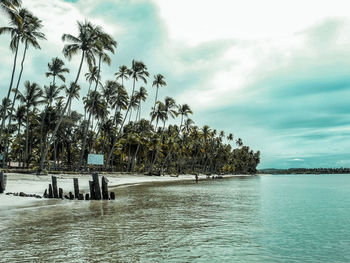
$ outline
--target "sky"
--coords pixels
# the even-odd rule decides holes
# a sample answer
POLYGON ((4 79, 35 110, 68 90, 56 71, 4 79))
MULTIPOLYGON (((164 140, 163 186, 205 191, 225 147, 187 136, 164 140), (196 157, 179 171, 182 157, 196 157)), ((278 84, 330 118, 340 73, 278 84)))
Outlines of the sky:
MULTIPOLYGON (((112 65, 102 67, 103 81, 112 78, 120 65, 130 66, 132 59, 144 61, 151 75, 164 74, 167 85, 159 90, 160 100, 166 96, 174 97, 177 103, 188 103, 194 111, 192 118, 199 127, 208 124, 212 129, 223 130, 227 134, 231 133, 253 149, 261 151, 261 168, 318 167, 350 167, 350 1, 332 0, 317 1, 313 0, 218 0, 214 1, 192 0, 49 0, 23 0, 23 4, 43 21, 47 41, 41 41, 42 50, 30 50, 25 65, 23 80, 34 81, 45 86, 50 82, 45 76, 48 62, 55 56, 63 58, 62 49, 64 45, 61 39, 63 33, 77 34, 76 21, 87 20, 101 26, 119 42, 116 52, 112 57, 112 65)), ((13 56, 8 47, 9 35, 0 37, 0 98, 5 96, 9 82, 13 56)), ((147 108, 153 103, 155 92, 151 78, 146 86, 149 96, 147 108)), ((80 60, 78 56, 70 61, 65 60, 74 77, 80 60)), ((81 97, 85 94, 88 88, 82 76, 79 82, 82 86, 81 97)), ((6 16, 1 15, 0 26, 7 26, 6 16)), ((82 105, 76 101, 74 107, 78 108, 82 105)), ((126 83, 127 88, 131 89, 131 83, 126 83)))

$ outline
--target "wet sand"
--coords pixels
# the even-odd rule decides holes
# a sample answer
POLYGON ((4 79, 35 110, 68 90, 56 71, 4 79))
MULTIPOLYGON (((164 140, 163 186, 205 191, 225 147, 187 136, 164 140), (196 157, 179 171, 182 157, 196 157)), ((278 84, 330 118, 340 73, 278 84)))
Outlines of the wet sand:
MULTIPOLYGON (((38 176, 34 174, 25 174, 7 173, 7 184, 5 193, 18 193, 23 192, 27 194, 36 194, 42 196, 45 190, 51 182, 51 175, 42 175, 38 176)), ((195 182, 195 175, 180 175, 176 177, 168 175, 162 176, 148 176, 137 174, 127 174, 115 173, 113 174, 100 174, 100 177, 106 176, 108 180, 108 185, 109 189, 124 187, 146 183, 168 182, 185 181, 191 180, 195 182)), ((78 175, 61 174, 57 175, 56 174, 58 187, 62 188, 65 194, 71 191, 74 192, 73 182, 73 178, 79 178, 79 187, 81 192, 89 193, 89 180, 92 180, 91 175, 78 175)), ((31 206, 35 202, 42 200, 34 197, 24 197, 2 194, 0 196, 0 210, 31 206)), ((250 176, 248 175, 224 175, 224 178, 243 176, 250 176)), ((200 173, 199 180, 206 180, 206 175, 200 173)))

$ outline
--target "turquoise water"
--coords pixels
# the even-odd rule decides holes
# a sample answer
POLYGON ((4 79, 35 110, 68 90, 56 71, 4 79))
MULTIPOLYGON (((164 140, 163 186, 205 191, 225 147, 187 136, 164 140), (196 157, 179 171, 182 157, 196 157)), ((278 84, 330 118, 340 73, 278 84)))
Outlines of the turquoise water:
POLYGON ((297 175, 281 176, 275 175, 217 180, 183 183, 148 185, 117 189, 118 200, 106 202, 64 201, 42 201, 39 206, 0 212, 0 262, 177 262, 350 262, 350 175, 297 175))

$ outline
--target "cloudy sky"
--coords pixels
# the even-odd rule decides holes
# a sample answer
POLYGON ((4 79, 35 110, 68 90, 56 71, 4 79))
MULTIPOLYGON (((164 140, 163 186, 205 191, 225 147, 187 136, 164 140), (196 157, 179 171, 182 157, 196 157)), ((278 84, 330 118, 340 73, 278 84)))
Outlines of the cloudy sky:
MULTIPOLYGON (((209 125, 213 128, 234 134, 236 138, 241 137, 244 143, 263 153, 260 168, 276 167, 280 168, 297 167, 350 167, 350 1, 332 0, 317 1, 313 0, 204 0, 61 0, 23 0, 23 5, 28 8, 43 21, 47 41, 42 42, 42 50, 31 50, 25 65, 24 80, 35 81, 43 85, 49 82, 44 76, 49 60, 55 56, 63 57, 61 51, 64 44, 61 40, 62 33, 76 34, 76 21, 88 20, 101 26, 117 40, 119 44, 111 66, 102 68, 104 80, 113 78, 113 74, 121 64, 130 65, 132 59, 141 60, 147 65, 152 76, 159 73, 164 75, 168 85, 160 90, 160 97, 171 96, 179 103, 189 103, 195 113, 192 117, 198 126, 209 125)), ((9 36, 0 36, 0 43, 0 96, 4 97, 8 86, 13 56, 8 48, 9 36)), ((66 62, 74 76, 79 62, 77 58, 66 62)), ((148 83, 150 105, 156 90, 148 83)), ((7 24, 6 18, 0 17, 0 27, 7 24)), ((82 97, 87 91, 82 77, 80 81, 83 86, 82 97)), ((78 102, 74 107, 80 107, 78 102)))

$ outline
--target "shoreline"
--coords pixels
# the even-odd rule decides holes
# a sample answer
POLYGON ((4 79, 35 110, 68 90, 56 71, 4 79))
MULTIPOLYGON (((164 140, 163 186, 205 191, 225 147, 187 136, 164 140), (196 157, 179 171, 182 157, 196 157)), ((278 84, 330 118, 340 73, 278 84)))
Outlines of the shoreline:
MULTIPOLYGON (((56 176, 58 187, 62 188, 65 194, 71 191, 74 193, 73 178, 78 178, 80 191, 87 193, 89 192, 89 182, 91 179, 91 175, 82 174, 78 175, 74 174, 52 174, 44 175, 11 173, 7 173, 7 184, 5 193, 0 195, 0 210, 6 210, 18 208, 25 208, 36 204, 41 201, 49 201, 53 200, 57 202, 58 199, 52 199, 28 197, 23 197, 10 195, 6 195, 6 193, 18 193, 22 192, 26 194, 34 194, 42 196, 45 190, 51 182, 51 175, 56 176)), ((112 191, 117 188, 134 186, 142 184, 152 184, 174 182, 178 182, 193 181, 195 184, 195 176, 187 174, 176 177, 170 175, 158 176, 150 176, 138 174, 132 174, 113 173, 109 174, 100 174, 100 178, 103 176, 107 177, 108 181, 108 189, 112 191)), ((231 175, 224 175, 223 178, 245 177, 254 176, 254 175, 231 175)), ((199 174, 199 181, 208 180, 207 176, 203 174, 199 174)))

